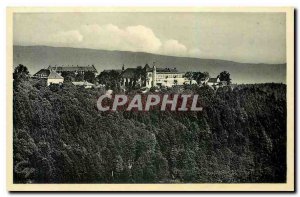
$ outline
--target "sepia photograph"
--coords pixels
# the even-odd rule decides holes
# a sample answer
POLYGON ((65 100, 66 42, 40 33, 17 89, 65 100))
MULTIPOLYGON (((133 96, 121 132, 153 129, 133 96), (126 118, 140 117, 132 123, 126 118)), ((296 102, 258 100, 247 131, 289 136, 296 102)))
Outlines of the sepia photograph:
POLYGON ((91 8, 24 8, 7 8, 7 182, 9 191, 294 191, 294 8, 159 8, 91 8))

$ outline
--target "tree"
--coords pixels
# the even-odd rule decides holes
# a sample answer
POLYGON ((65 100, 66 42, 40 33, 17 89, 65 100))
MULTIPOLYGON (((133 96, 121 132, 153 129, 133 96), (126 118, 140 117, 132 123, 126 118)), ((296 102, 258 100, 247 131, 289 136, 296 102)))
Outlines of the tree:
POLYGON ((135 69, 134 76, 134 81, 132 85, 133 88, 137 86, 137 85, 141 85, 139 86, 143 85, 142 82, 145 81, 146 77, 146 73, 144 69, 140 66, 139 66, 135 69))
POLYGON ((16 81, 22 80, 26 79, 24 80, 28 79, 29 75, 29 72, 27 67, 21 64, 20 64, 14 69, 13 78, 16 81))
MULTIPOLYGON (((13 106, 13 177, 15 183, 164 183, 219 183, 247 183, 251 182, 270 183, 286 183, 286 84, 263 84, 239 85, 233 90, 226 88, 220 88, 215 92, 209 87, 199 87, 187 90, 189 94, 193 92, 199 95, 199 104, 205 106, 201 112, 175 113, 170 111, 160 112, 160 108, 154 108, 146 113, 140 113, 120 110, 116 113, 99 113, 95 108, 95 98, 105 93, 96 89, 79 89, 71 85, 65 84, 54 92, 54 84, 48 87, 37 85, 37 80, 29 80, 18 84, 19 89, 14 89, 13 106)), ((103 79, 112 82, 121 74, 115 72, 109 73, 103 72, 103 79)), ((170 88, 170 92, 176 88, 170 88)))
POLYGON ((174 79, 174 84, 177 85, 178 84, 178 80, 176 79, 174 79))
POLYGON ((75 80, 78 81, 83 81, 84 79, 84 74, 83 74, 80 72, 76 75, 75 80))
POLYGON ((209 79, 209 73, 207 72, 194 72, 193 75, 194 80, 196 80, 199 85, 202 81, 205 81, 208 77, 209 79))
POLYGON ((190 81, 190 85, 192 82, 192 80, 195 80, 198 84, 202 83, 200 82, 203 81, 207 79, 208 77, 209 79, 209 73, 207 72, 187 72, 185 75, 185 77, 189 79, 190 81))
POLYGON ((109 71, 105 71, 100 73, 97 77, 97 81, 101 84, 105 85, 107 89, 111 89, 115 90, 119 88, 120 86, 120 80, 121 82, 120 74, 116 71, 113 70, 109 71))
POLYGON ((190 86, 192 82, 192 81, 194 78, 194 73, 192 72, 186 72, 184 76, 185 77, 190 81, 190 86))
POLYGON ((64 77, 64 81, 67 82, 71 82, 75 80, 75 76, 76 77, 74 72, 67 71, 63 71, 61 74, 62 77, 64 77))
POLYGON ((89 71, 88 71, 84 73, 84 80, 87 81, 91 83, 95 83, 96 77, 95 79, 95 74, 93 72, 89 71))
POLYGON ((230 73, 228 71, 224 71, 220 73, 219 77, 220 81, 225 81, 228 83, 226 84, 231 84, 231 82, 230 73))
POLYGON ((105 71, 102 72, 96 77, 97 81, 101 84, 107 85, 110 79, 110 72, 103 72, 105 71))

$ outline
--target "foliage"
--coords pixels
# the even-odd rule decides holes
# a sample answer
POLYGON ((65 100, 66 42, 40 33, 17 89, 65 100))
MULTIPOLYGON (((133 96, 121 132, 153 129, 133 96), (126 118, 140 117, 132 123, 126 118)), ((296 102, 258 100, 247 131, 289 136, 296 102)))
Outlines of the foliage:
POLYGON ((193 72, 186 72, 184 76, 186 78, 190 81, 190 85, 192 82, 192 81, 194 78, 193 72))
MULTIPOLYGON (((96 98, 106 92, 95 89, 78 88, 65 82, 62 86, 49 87, 38 81, 29 79, 15 85, 13 95, 13 147, 14 183, 21 183, 176 183, 180 182, 189 183, 243 183, 256 182, 269 183, 286 181, 286 86, 282 84, 270 84, 240 85, 233 89, 227 87, 221 88, 215 91, 207 87, 196 87, 183 90, 183 93, 197 93, 204 110, 200 112, 161 112, 157 109, 147 112, 124 111, 112 112, 98 112, 96 106, 96 98)), ((167 89, 165 93, 172 93, 175 89, 167 89)))
POLYGON ((14 69, 13 78, 16 81, 24 80, 28 79, 29 75, 29 71, 28 71, 27 67, 21 64, 20 64, 14 69))
POLYGON ((71 82, 75 81, 76 76, 74 72, 68 71, 62 71, 61 76, 64 77, 64 81, 67 82, 71 82))
POLYGON ((93 72, 89 71, 88 71, 84 73, 84 80, 90 82, 91 83, 95 83, 96 81, 95 74, 93 72))
POLYGON ((105 85, 105 87, 109 89, 116 90, 120 89, 120 85, 121 79, 120 75, 117 71, 113 70, 109 71, 102 72, 97 76, 97 80, 99 84, 101 84, 105 85))
POLYGON ((230 73, 228 71, 224 71, 220 73, 219 77, 220 81, 225 81, 228 83, 226 84, 231 84, 231 82, 230 73))
POLYGON ((209 73, 207 72, 186 72, 184 76, 185 77, 189 80, 190 80, 190 86, 193 79, 194 80, 199 84, 201 84, 201 82, 207 79, 208 77, 209 79, 209 73))
POLYGON ((144 83, 143 85, 142 82, 144 82, 146 79, 146 71, 140 66, 138 66, 135 71, 134 73, 134 77, 133 81, 134 80, 131 88, 138 88, 146 84, 144 83))
POLYGON ((75 77, 75 81, 80 82, 80 81, 84 81, 85 75, 83 73, 79 72, 78 72, 75 77))

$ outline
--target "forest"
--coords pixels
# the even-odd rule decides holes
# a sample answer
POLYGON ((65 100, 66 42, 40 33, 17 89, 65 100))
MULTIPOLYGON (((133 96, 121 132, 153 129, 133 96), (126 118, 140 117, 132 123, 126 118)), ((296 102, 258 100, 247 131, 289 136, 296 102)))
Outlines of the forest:
MULTIPOLYGON (((60 86, 54 85, 47 86, 45 81, 31 78, 24 74, 14 75, 13 94, 13 173, 14 183, 281 183, 286 182, 286 85, 273 83, 240 85, 234 88, 224 87, 214 90, 208 87, 186 86, 181 94, 198 94, 203 110, 199 111, 180 112, 153 110, 146 112, 130 111, 100 112, 97 108, 97 98, 106 92, 102 89, 85 89, 81 87, 77 87, 67 82, 60 86)), ((179 89, 172 88, 164 90, 166 94, 178 93, 179 89)), ((135 94, 135 91, 127 94, 135 94)))

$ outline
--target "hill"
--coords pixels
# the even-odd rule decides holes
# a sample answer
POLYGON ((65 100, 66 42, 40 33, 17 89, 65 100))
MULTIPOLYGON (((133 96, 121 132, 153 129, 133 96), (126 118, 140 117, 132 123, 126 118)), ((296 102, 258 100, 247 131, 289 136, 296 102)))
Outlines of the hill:
POLYGON ((158 67, 175 67, 181 71, 208 71, 213 78, 221 72, 225 70, 229 71, 233 80, 233 83, 264 83, 268 82, 285 83, 286 79, 286 64, 262 64, 240 63, 231 61, 212 59, 205 59, 186 57, 181 57, 167 56, 155 54, 139 52, 117 51, 113 51, 88 49, 60 47, 38 46, 13 46, 13 65, 23 64, 27 66, 31 74, 33 74, 42 68, 48 67, 48 65, 89 65, 94 64, 99 73, 100 72, 105 69, 120 69, 123 63, 127 67, 135 67, 140 65, 144 66, 146 63, 150 64, 154 61, 157 63, 158 67))
MULTIPOLYGON (((91 89, 77 88, 70 84, 65 83, 62 87, 52 86, 47 86, 40 81, 31 79, 14 84, 13 121, 13 147, 14 183, 180 183, 286 183, 286 86, 282 84, 270 84, 238 85, 233 91, 229 88, 220 88, 216 92, 206 87, 197 87, 193 90, 186 89, 184 95, 193 92, 198 93, 203 107, 203 111, 195 112, 182 112, 160 111, 160 107, 155 108, 146 113, 133 111, 99 112, 96 107, 96 98, 105 92, 98 89, 91 89)), ((176 89, 171 89, 169 93, 176 92, 176 89)))

